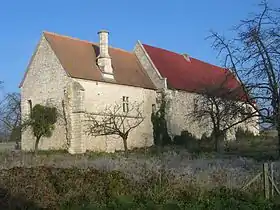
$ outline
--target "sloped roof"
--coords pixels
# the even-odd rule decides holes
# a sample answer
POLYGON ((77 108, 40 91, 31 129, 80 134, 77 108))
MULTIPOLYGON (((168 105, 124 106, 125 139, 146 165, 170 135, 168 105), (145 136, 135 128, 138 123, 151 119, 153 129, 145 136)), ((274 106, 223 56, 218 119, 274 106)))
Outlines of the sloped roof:
POLYGON ((109 53, 112 59, 112 63, 114 74, 115 81, 108 81, 102 77, 102 74, 96 63, 96 59, 99 53, 99 44, 81 40, 48 32, 44 32, 44 36, 49 43, 54 52, 65 70, 71 77, 89 80, 107 82, 150 89, 155 89, 155 87, 136 57, 136 55, 131 52, 125 51, 120 49, 109 47, 109 53))
POLYGON ((217 96, 222 96, 234 98, 241 99, 243 100, 247 98, 240 83, 231 71, 199 60, 188 56, 188 59, 184 56, 180 54, 163 49, 155 47, 146 44, 142 44, 145 50, 151 59, 161 76, 167 78, 167 83, 168 87, 172 89, 183 90, 190 92, 201 93, 207 93, 211 91, 217 96))

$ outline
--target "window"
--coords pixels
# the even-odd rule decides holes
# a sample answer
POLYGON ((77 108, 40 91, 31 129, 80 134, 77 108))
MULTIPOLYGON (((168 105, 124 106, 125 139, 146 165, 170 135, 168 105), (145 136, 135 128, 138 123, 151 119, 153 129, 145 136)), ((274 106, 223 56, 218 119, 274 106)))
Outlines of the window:
POLYGON ((194 111, 197 111, 198 109, 198 99, 196 98, 194 98, 194 111))
POLYGON ((128 107, 129 109, 128 104, 128 97, 127 96, 123 96, 123 112, 127 112, 129 111, 128 107))
POLYGON ((30 100, 28 100, 28 104, 29 108, 28 106, 29 110, 29 114, 31 117, 32 109, 32 101, 30 100))
POLYGON ((152 104, 152 113, 155 113, 156 111, 156 105, 154 104, 152 104))

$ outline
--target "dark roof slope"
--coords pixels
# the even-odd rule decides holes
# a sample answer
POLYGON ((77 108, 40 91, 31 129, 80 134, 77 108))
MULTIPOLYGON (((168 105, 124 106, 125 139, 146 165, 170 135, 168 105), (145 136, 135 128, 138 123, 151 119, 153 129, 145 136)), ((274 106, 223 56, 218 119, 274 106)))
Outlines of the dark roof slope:
POLYGON ((180 54, 163 49, 143 44, 143 46, 146 51, 154 64, 162 76, 163 77, 167 78, 168 87, 179 90, 183 90, 191 92, 202 93, 212 92, 218 96, 229 96, 228 94, 230 93, 232 97, 240 99, 245 99, 246 95, 243 90, 240 83, 234 75, 228 70, 199 60, 191 57, 186 58, 180 54))

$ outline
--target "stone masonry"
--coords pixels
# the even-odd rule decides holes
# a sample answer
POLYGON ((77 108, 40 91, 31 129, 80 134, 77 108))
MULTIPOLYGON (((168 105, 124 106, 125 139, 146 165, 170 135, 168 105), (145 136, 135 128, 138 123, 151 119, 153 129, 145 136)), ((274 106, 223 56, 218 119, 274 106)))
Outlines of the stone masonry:
MULTIPOLYGON (((26 119, 30 113, 30 101, 32 106, 39 104, 45 105, 50 104, 53 106, 57 107, 60 112, 62 107, 61 104, 64 97, 64 89, 71 81, 65 72, 56 56, 55 55, 44 36, 43 35, 32 58, 25 76, 25 79, 21 87, 21 100, 22 120, 26 119)), ((51 138, 47 138, 43 137, 39 144, 39 149, 60 149, 65 148, 66 143, 65 126, 62 120, 59 119, 56 125, 56 129, 55 129, 51 138)), ((30 150, 34 148, 35 140, 30 130, 27 130, 22 133, 22 150, 30 150)))
MULTIPOLYGON (((172 90, 167 87, 167 80, 161 76, 159 72, 153 64, 149 56, 140 42, 135 45, 134 51, 139 61, 150 77, 156 86, 158 90, 164 91, 162 92, 167 95, 168 104, 166 112, 166 118, 169 136, 173 137, 181 134, 181 131, 187 131, 191 133, 199 139, 203 134, 210 135, 211 129, 210 125, 205 125, 205 123, 200 123, 195 120, 191 116, 194 106, 194 99, 201 95, 184 91, 176 90, 172 90)), ((246 130, 247 129, 251 131, 255 134, 258 134, 257 123, 257 119, 252 122, 245 122, 240 124, 236 127, 229 129, 226 135, 228 140, 235 139, 236 128, 240 127, 246 130)))
MULTIPOLYGON (((123 144, 121 139, 114 136, 103 136, 97 137, 89 136, 84 132, 87 125, 85 121, 85 113, 97 113, 104 110, 105 106, 116 103, 122 103, 122 96, 128 97, 130 102, 134 102, 143 103, 143 110, 145 118, 143 123, 131 132, 128 139, 128 147, 131 148, 149 146, 153 145, 152 126, 150 119, 152 108, 152 104, 155 104, 156 92, 152 90, 139 87, 126 86, 122 85, 76 79, 69 77, 63 68, 45 37, 43 35, 31 60, 23 83, 21 87, 22 111, 23 119, 29 116, 30 110, 29 99, 32 103, 32 106, 39 104, 53 106, 57 107, 60 116, 52 136, 48 138, 43 137, 39 144, 39 149, 43 150, 58 149, 67 149, 71 154, 82 153, 86 152, 87 150, 112 152, 123 149, 123 144)), ((22 150, 33 150, 35 140, 30 130, 26 130, 22 135, 22 150)))
MULTIPOLYGON (((194 99, 198 94, 181 91, 168 89, 166 78, 162 77, 156 68, 140 42, 135 45, 134 52, 143 68, 147 73, 158 90, 155 90, 139 87, 76 78, 72 78, 67 74, 46 38, 43 34, 29 64, 21 88, 21 99, 22 119, 25 120, 31 112, 30 108, 37 104, 55 106, 60 114, 52 136, 48 138, 43 137, 39 144, 39 149, 43 150, 58 149, 67 149, 71 154, 82 153, 88 151, 100 151, 113 152, 117 150, 123 150, 123 144, 121 139, 116 136, 101 136, 97 137, 89 136, 85 131, 87 124, 85 119, 87 113, 99 114, 109 105, 120 104, 124 96, 128 98, 129 102, 133 102, 142 103, 142 110, 145 118, 141 125, 130 132, 128 139, 128 147, 131 148, 150 146, 153 144, 153 133, 151 119, 152 107, 157 104, 157 99, 158 91, 162 91, 167 94, 168 104, 166 117, 168 129, 170 136, 180 135, 181 131, 187 130, 200 139, 203 133, 209 134, 211 128, 198 123, 187 114, 193 110, 194 104, 194 99)), ((22 150, 33 150, 35 141, 30 128, 22 133, 22 150)), ((255 131, 258 131, 253 129, 254 124, 245 123, 240 125, 255 131)), ((229 138, 234 137, 235 131, 234 129, 228 132, 229 138)))

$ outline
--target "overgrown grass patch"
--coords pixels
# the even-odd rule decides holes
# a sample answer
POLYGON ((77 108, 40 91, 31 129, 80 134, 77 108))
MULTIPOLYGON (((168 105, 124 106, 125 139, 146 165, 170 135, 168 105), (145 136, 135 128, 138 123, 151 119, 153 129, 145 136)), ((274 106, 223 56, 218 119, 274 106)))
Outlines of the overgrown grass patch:
POLYGON ((232 190, 225 188, 215 188, 211 190, 204 190, 194 185, 183 183, 176 185, 171 184, 169 179, 163 174, 160 179, 154 175, 145 178, 145 182, 140 183, 135 181, 129 180, 121 173, 116 171, 108 172, 91 169, 80 169, 76 168, 66 169, 50 168, 44 167, 24 168, 19 167, 0 171, 0 188, 2 189, 0 199, 0 208, 13 209, 20 205, 22 209, 30 207, 33 209, 40 209, 44 208, 51 209, 174 209, 222 209, 279 209, 280 205, 273 201, 265 201, 262 196, 255 193, 248 193, 237 190, 232 190))
POLYGON ((258 161, 272 161, 277 160, 279 159, 279 155, 277 149, 277 147, 278 143, 276 138, 266 138, 262 136, 257 136, 253 137, 248 137, 240 138, 235 141, 228 142, 227 147, 227 153, 230 154, 254 159, 258 161))

